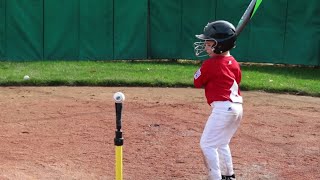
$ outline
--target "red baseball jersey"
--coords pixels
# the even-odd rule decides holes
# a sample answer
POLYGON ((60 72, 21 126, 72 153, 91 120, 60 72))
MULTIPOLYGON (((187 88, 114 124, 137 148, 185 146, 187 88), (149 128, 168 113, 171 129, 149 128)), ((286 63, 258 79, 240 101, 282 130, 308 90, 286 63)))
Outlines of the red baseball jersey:
POLYGON ((202 66, 198 69, 194 75, 194 86, 197 88, 205 87, 205 95, 207 99, 207 102, 210 106, 212 102, 217 101, 229 101, 233 102, 242 103, 242 98, 240 92, 239 85, 241 81, 241 71, 239 63, 235 60, 233 56, 216 56, 208 59, 203 62, 202 66))

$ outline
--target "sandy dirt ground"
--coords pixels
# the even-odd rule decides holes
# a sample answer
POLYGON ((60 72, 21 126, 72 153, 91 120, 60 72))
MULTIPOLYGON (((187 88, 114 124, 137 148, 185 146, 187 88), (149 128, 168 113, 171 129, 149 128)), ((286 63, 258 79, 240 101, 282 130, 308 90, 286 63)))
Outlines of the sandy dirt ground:
MULTIPOLYGON (((126 95, 126 100, 123 104, 122 121, 122 127, 124 140, 123 151, 123 174, 124 180, 205 180, 207 172, 203 163, 199 142, 203 128, 211 109, 205 102, 203 89, 189 88, 146 88, 112 87, 0 87, 0 155, 1 159, 0 168, 0 179, 26 180, 31 179, 88 179, 111 180, 115 178, 115 150, 114 141, 116 125, 115 116, 115 105, 112 97, 114 92, 121 91, 126 95)), ((245 101, 244 106, 244 117, 240 127, 231 142, 231 147, 237 180, 275 180, 288 179, 293 180, 320 179, 320 98, 246 91, 242 93, 245 101)))

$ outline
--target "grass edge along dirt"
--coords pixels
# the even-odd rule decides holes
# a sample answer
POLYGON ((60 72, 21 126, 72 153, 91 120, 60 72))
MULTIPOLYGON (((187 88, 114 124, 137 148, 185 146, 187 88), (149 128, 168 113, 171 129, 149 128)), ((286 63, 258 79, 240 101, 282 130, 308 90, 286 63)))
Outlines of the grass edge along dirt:
MULTIPOLYGON (((201 61, 175 60, 127 60, 123 61, 41 61, 19 62, 0 62, 0 86, 117 86, 140 87, 193 87, 193 74, 201 65, 201 61), (23 80, 24 75, 30 75, 30 80, 23 80)), ((241 86, 241 90, 259 90, 268 92, 315 96, 320 97, 320 69, 316 67, 296 66, 289 65, 267 64, 241 63, 241 66, 243 74, 241 86)))

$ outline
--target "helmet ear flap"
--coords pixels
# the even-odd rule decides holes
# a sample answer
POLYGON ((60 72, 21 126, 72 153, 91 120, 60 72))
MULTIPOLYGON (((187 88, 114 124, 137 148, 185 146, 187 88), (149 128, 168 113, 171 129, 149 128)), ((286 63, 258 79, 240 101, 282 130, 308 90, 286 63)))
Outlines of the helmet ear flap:
POLYGON ((220 54, 223 53, 221 50, 222 47, 220 46, 222 46, 220 42, 216 47, 213 52, 216 54, 220 54))
POLYGON ((236 42, 236 35, 232 36, 231 38, 227 39, 226 39, 223 41, 218 42, 217 47, 215 49, 214 53, 219 54, 223 53, 224 52, 228 51, 234 48, 235 48, 236 42))

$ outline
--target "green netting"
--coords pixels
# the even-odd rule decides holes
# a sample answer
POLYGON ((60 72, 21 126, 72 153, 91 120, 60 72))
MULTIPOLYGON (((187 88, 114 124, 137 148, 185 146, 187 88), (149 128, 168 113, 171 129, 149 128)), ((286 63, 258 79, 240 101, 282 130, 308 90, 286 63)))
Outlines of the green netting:
POLYGON ((114 46, 114 59, 143 59, 147 58, 147 20, 148 12, 147 14, 148 6, 148 0, 131 1, 133 0, 122 0, 120 1, 114 1, 114 46))
POLYGON ((284 42, 286 15, 285 7, 287 6, 287 0, 277 0, 277 5, 270 3, 262 3, 259 10, 252 19, 250 23, 247 28, 249 32, 244 36, 239 38, 239 46, 243 46, 247 48, 246 53, 239 52, 240 56, 238 57, 243 61, 266 62, 273 62, 277 63, 283 59, 284 53, 284 42), (247 38, 247 43, 242 43, 243 37, 247 38))
POLYGON ((79 59, 89 59, 93 60, 110 59, 114 59, 113 52, 113 1, 99 0, 90 1, 86 0, 80 0, 80 7, 79 42, 79 51, 80 49, 79 59))
POLYGON ((5 7, 6 1, 4 0, 0 0, 0 60, 5 59, 5 47, 6 41, 5 43, 6 36, 5 29, 6 25, 5 18, 6 17, 5 14, 5 7))
MULTIPOLYGON (((223 19, 231 22, 236 26, 241 16, 251 1, 235 0, 230 4, 230 0, 201 0, 195 1, 173 0, 145 0, 135 1, 125 0, 121 1, 107 0, 7 0, 0 0, 0 60, 7 60, 73 60, 83 59, 96 60, 123 59, 142 59, 149 58, 153 59, 168 58, 198 59, 193 53, 193 44, 197 39, 193 36, 202 32, 204 26, 210 21, 223 19)), ((292 1, 286 0, 270 1, 264 0, 252 20, 243 31, 237 42, 237 46, 231 53, 240 61, 263 62, 293 64, 320 65, 320 0, 309 0, 307 4, 303 1, 292 1)))
POLYGON ((286 30, 285 37, 285 46, 284 53, 285 51, 284 63, 293 64, 320 65, 319 61, 320 57, 320 8, 320 1, 316 0, 308 0, 308 2, 303 3, 303 1, 289 1, 288 5, 287 16, 286 30))
POLYGON ((43 33, 42 29, 43 25, 43 21, 42 17, 43 11, 43 6, 42 1, 18 0, 7 0, 5 13, 6 13, 6 39, 5 44, 6 48, 6 55, 7 59, 18 59, 22 60, 37 59, 42 59, 43 55, 43 33))
POLYGON ((75 60, 79 58, 79 45, 80 47, 79 32, 80 25, 79 18, 79 0, 45 0, 44 3, 44 12, 45 10, 44 19, 44 59, 56 59, 75 60))
POLYGON ((183 49, 181 48, 182 43, 188 43, 186 42, 182 42, 181 39, 182 27, 181 29, 182 13, 182 0, 174 0, 176 1, 168 0, 150 0, 150 48, 151 58, 157 58, 155 59, 164 58, 179 58, 180 54, 183 49))

